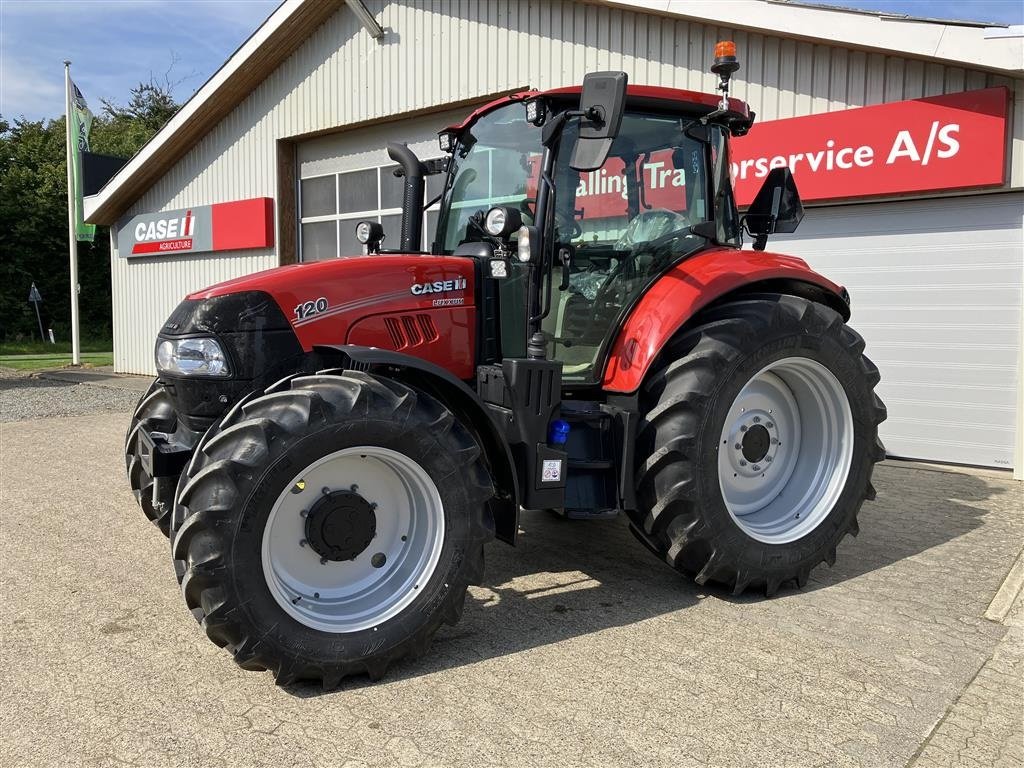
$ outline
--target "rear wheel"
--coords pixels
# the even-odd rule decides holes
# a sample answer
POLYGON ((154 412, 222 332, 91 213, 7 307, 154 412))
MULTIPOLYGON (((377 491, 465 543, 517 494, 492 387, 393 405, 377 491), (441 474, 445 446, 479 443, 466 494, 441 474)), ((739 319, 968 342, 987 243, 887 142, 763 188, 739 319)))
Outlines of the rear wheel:
POLYGON ((203 438, 180 486, 172 550, 186 603, 214 642, 229 649, 243 668, 272 670, 279 684, 299 679, 321 680, 329 688, 347 675, 365 672, 376 679, 399 657, 422 654, 441 622, 455 623, 461 614, 467 586, 482 579, 484 543, 494 534, 486 503, 493 493, 477 442, 448 409, 428 395, 394 381, 358 372, 295 377, 270 392, 241 403, 203 438))
POLYGON ((147 518, 157 526, 164 534, 168 536, 169 521, 174 499, 176 480, 170 479, 156 483, 145 470, 137 454, 137 439, 140 430, 170 434, 175 432, 177 421, 176 412, 169 396, 161 382, 157 378, 136 405, 125 439, 124 451, 127 474, 132 492, 147 518))
POLYGON ((848 533, 858 533, 857 514, 864 499, 874 497, 870 481, 874 463, 885 457, 876 429, 886 410, 872 390, 880 378, 874 365, 863 355, 864 341, 828 307, 795 297, 771 296, 727 304, 706 314, 698 326, 680 336, 663 355, 663 365, 648 378, 641 396, 646 415, 639 432, 636 474, 639 511, 633 515, 633 530, 655 553, 702 584, 708 581, 723 583, 738 593, 753 585, 771 594, 790 579, 803 586, 811 569, 823 561, 833 563, 838 542, 848 533))

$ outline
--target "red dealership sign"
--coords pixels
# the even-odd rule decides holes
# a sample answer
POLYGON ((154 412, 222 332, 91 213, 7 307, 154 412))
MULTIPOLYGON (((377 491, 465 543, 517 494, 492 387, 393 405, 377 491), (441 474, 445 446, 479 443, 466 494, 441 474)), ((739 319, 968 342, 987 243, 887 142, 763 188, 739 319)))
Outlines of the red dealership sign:
POLYGON ((118 230, 118 252, 121 257, 168 255, 271 247, 274 243, 273 201, 270 197, 249 199, 136 216, 118 230))
POLYGON ((754 124, 749 134, 732 142, 731 166, 738 204, 749 205, 771 167, 790 166, 803 201, 850 198, 1001 185, 1005 177, 1006 134, 1009 91, 1005 86, 754 124))

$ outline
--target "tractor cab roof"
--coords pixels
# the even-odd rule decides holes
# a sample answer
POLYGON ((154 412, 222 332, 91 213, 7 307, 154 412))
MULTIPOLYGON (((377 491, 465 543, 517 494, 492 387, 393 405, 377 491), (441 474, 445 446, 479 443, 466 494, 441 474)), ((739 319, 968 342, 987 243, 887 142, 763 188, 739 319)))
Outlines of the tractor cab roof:
MULTIPOLYGON (((681 111, 691 112, 699 116, 716 110, 719 105, 719 97, 713 94, 658 86, 628 85, 626 108, 631 109, 643 109, 681 111)), ((457 135, 473 124, 484 115, 507 104, 514 102, 524 102, 537 97, 576 102, 582 91, 582 86, 576 85, 546 91, 530 90, 517 92, 501 97, 478 108, 459 123, 448 126, 439 132, 457 135)), ((728 98, 729 110, 722 118, 734 135, 744 135, 754 122, 755 114, 743 100, 728 98)))

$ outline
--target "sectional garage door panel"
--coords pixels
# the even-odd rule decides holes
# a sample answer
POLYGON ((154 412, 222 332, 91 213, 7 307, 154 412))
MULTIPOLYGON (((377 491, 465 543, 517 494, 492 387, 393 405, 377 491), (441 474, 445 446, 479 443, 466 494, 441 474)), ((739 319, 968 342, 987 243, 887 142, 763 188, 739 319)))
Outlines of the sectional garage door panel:
POLYGON ((804 258, 816 269, 848 287, 852 296, 853 324, 866 338, 869 356, 879 365, 883 379, 878 391, 889 407, 889 418, 880 431, 891 456, 1008 468, 1012 466, 1015 434, 1024 257, 1024 195, 1017 193, 809 209, 796 235, 773 238, 771 245, 804 258))

